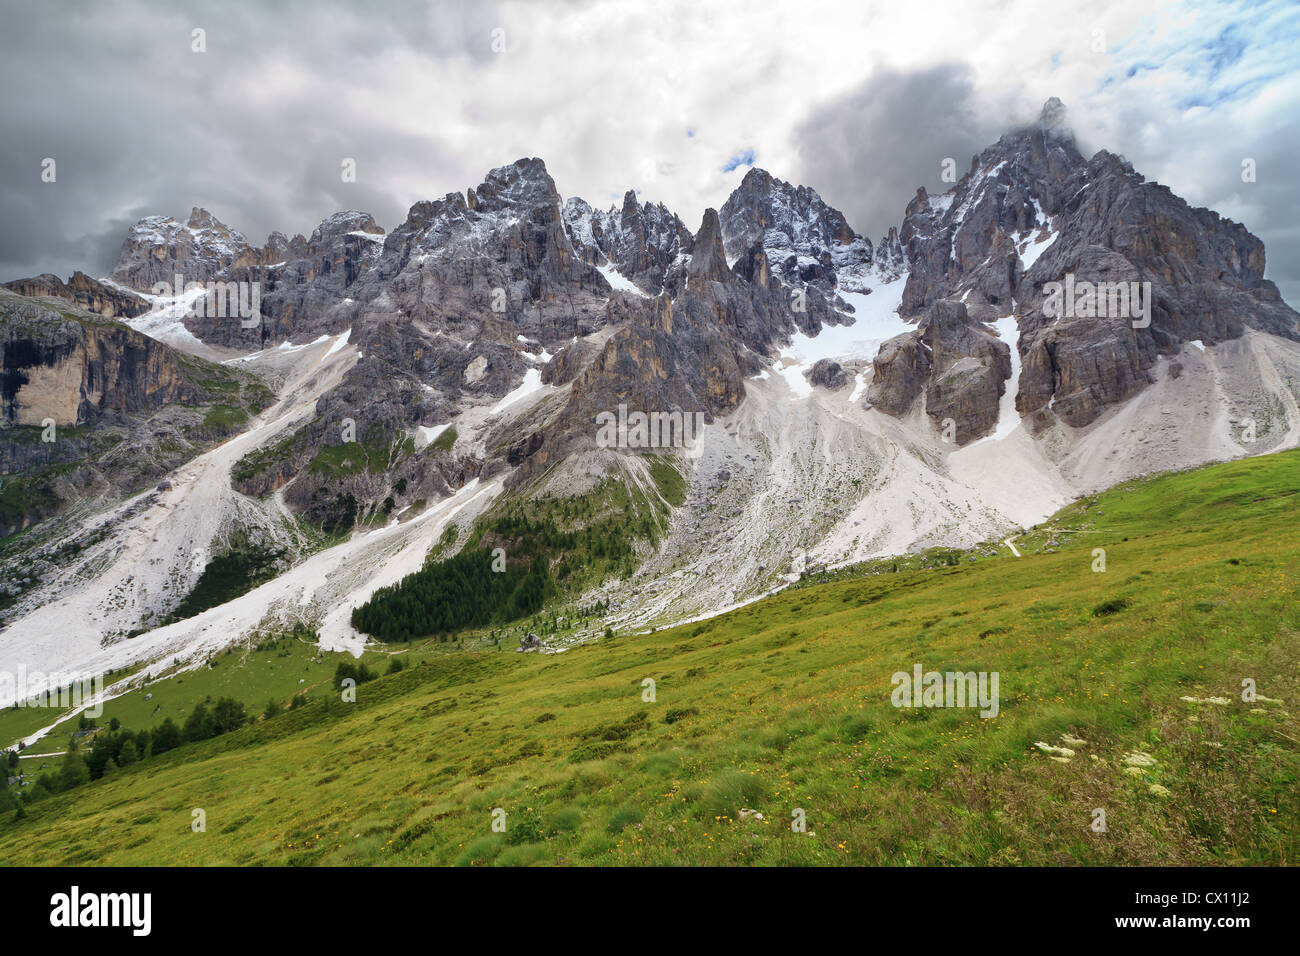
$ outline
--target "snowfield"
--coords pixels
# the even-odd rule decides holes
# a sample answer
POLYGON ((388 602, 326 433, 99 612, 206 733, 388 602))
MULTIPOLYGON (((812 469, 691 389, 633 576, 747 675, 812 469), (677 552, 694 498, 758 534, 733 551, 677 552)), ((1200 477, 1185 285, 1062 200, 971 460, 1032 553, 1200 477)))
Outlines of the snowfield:
POLYGON ((642 290, 620 272, 612 264, 606 264, 597 267, 599 272, 604 276, 614 290, 633 294, 642 298, 653 298, 642 290))
POLYGON ((796 330, 789 344, 781 349, 775 370, 784 380, 795 398, 803 399, 811 396, 812 388, 805 377, 816 362, 823 359, 834 359, 843 362, 855 359, 870 361, 884 342, 916 327, 897 316, 906 282, 905 277, 888 282, 873 274, 869 292, 839 292, 840 297, 855 309, 852 315, 845 314, 847 324, 822 327, 815 337, 796 330))

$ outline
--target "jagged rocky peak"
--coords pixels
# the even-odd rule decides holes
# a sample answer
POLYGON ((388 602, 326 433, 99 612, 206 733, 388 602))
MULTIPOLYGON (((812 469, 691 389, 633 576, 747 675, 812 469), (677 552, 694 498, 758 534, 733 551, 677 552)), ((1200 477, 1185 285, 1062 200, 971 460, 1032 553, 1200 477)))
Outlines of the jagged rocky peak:
POLYGON ((273 263, 284 261, 288 257, 290 246, 290 240, 285 234, 277 230, 269 235, 263 248, 265 256, 273 263))
MULTIPOLYGON (((482 397, 499 397, 522 380, 528 366, 519 339, 552 347, 600 327, 611 287, 595 266, 574 252, 562 220, 558 192, 541 159, 528 158, 491 170, 478 186, 412 205, 406 219, 382 240, 373 224, 360 219, 334 226, 348 243, 363 243, 373 251, 360 263, 358 279, 339 285, 326 276, 316 276, 302 305, 319 314, 319 302, 337 302, 335 317, 355 325, 355 338, 369 359, 389 356, 394 366, 419 366, 414 373, 456 399, 463 389, 482 397), (413 343, 398 340, 410 334, 413 319, 431 340, 413 343), (465 364, 479 361, 471 378, 464 378, 465 364)), ((310 313, 300 306, 292 317, 296 327, 310 313)))
POLYGON ((900 277, 908 271, 908 263, 905 249, 896 227, 891 226, 873 250, 873 265, 883 278, 891 281, 900 277))
POLYGON ((603 212, 595 209, 582 199, 575 197, 566 202, 563 214, 565 229, 576 253, 587 262, 598 266, 608 263, 644 291, 656 296, 666 288, 673 295, 679 293, 684 274, 684 268, 694 244, 694 238, 682 220, 662 203, 638 203, 636 190, 628 189, 621 205, 603 212))
POLYGON ((191 208, 191 212, 186 224, 186 227, 192 230, 222 230, 229 231, 228 227, 207 210, 197 206, 191 208))
POLYGON ((708 207, 704 214, 701 226, 695 237, 694 249, 686 270, 688 281, 692 284, 702 280, 727 281, 737 278, 728 266, 718 211, 708 207))
POLYGON ((384 229, 379 226, 370 214, 357 211, 342 211, 333 214, 321 222, 313 232, 309 241, 311 246, 317 247, 332 238, 352 233, 363 233, 367 235, 383 237, 384 229))
POLYGON ((1052 136, 1063 136, 1073 140, 1073 134, 1068 123, 1068 112, 1064 104, 1059 98, 1052 96, 1046 100, 1040 112, 1039 127, 1046 133, 1052 136))
POLYGON ((774 273, 788 284, 811 284, 829 293, 838 286, 847 291, 859 291, 873 259, 872 242, 854 232, 841 212, 826 204, 813 188, 789 184, 756 167, 751 169, 720 210, 726 253, 732 260, 738 259, 756 244, 761 244, 774 273))
POLYGON ((560 197, 543 161, 536 157, 519 159, 511 165, 495 168, 488 173, 483 183, 467 191, 466 202, 468 207, 481 214, 510 209, 527 209, 548 204, 557 205, 560 197))
POLYGON ((1043 107, 1037 122, 1005 135, 972 159, 969 170, 954 187, 940 197, 930 197, 922 187, 907 207, 900 238, 912 268, 901 308, 903 315, 917 315, 941 298, 961 298, 974 306, 989 306, 983 318, 1010 314, 1018 273, 1032 265, 1050 229, 1051 219, 1062 210, 1087 164, 1075 145, 1062 102, 1053 96, 1043 107))
POLYGON ((390 233, 398 254, 380 267, 384 278, 391 277, 404 266, 412 255, 427 254, 444 246, 457 231, 466 231, 471 215, 464 193, 452 192, 437 200, 421 200, 411 206, 405 220, 390 233))
MULTIPOLYGON (((481 255, 483 243, 496 244, 509 231, 523 222, 545 234, 537 239, 540 246, 553 245, 555 230, 564 241, 559 209, 559 195, 543 161, 536 158, 524 158, 489 171, 481 183, 462 192, 451 192, 436 200, 421 200, 412 205, 405 220, 393 230, 384 246, 386 250, 378 266, 378 278, 388 281, 400 273, 414 260, 418 264, 425 257, 452 258, 481 255), (461 249, 467 239, 470 246, 461 249)), ((346 231, 379 234, 364 224, 354 224, 346 231)))
POLYGON ((354 300, 362 298, 356 291, 359 280, 373 269, 385 249, 385 233, 370 214, 351 210, 334 213, 324 219, 306 240, 299 234, 288 240, 282 232, 272 232, 263 248, 240 256, 216 277, 223 280, 260 283, 260 322, 251 328, 220 316, 196 316, 185 319, 187 328, 205 343, 232 348, 259 348, 272 338, 284 340, 337 333, 349 327, 356 317, 354 300), (342 308, 349 301, 354 307, 342 308))
POLYGON ((509 231, 524 223, 527 229, 539 229, 538 247, 554 246, 557 239, 568 246, 559 211, 560 197, 543 161, 537 158, 523 158, 509 165, 492 169, 478 186, 469 188, 463 193, 449 193, 440 199, 420 201, 412 205, 406 220, 391 233, 391 249, 380 268, 381 275, 386 278, 403 269, 412 256, 432 255, 451 257, 481 254, 481 248, 456 249, 461 240, 470 239, 477 244, 498 242, 509 231))
POLYGON ((1041 201, 1050 203, 1059 197, 1060 186, 1084 165, 1085 159, 1079 151, 1068 118, 1068 110, 1059 98, 1051 97, 1044 104, 1036 120, 1005 135, 972 160, 971 173, 980 168, 989 169, 1000 162, 1007 161, 1034 180, 1035 194, 1041 201))
POLYGON ((264 265, 273 265, 283 263, 291 259, 300 258, 308 253, 307 239, 300 234, 295 234, 291 240, 283 232, 274 231, 269 235, 263 250, 264 265))
POLYGON ((176 274, 182 274, 185 282, 206 281, 216 276, 240 260, 258 257, 242 234, 226 225, 205 209, 194 206, 186 223, 182 224, 168 216, 151 216, 142 218, 129 230, 111 278, 137 291, 148 291, 159 282, 173 282, 176 274))

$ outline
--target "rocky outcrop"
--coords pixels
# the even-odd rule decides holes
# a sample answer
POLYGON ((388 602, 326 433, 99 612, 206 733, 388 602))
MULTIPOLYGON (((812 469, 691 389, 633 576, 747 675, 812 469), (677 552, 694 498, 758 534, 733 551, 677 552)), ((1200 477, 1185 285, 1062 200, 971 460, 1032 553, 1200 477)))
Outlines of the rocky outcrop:
POLYGON ((152 216, 142 219, 129 230, 111 277, 121 284, 141 292, 150 292, 154 286, 164 283, 170 288, 174 286, 176 275, 181 275, 184 283, 205 282, 216 277, 237 264, 252 264, 260 258, 242 234, 228 227, 205 209, 194 207, 186 223, 182 224, 170 217, 152 216))
POLYGON ((105 284, 77 270, 66 283, 53 274, 45 274, 35 277, 3 283, 4 287, 20 295, 29 297, 52 296, 64 299, 87 311, 108 317, 132 318, 149 310, 150 304, 147 300, 126 290, 105 284))
MULTIPOLYGON (((350 340, 364 356, 318 404, 317 419, 326 425, 306 430, 290 471, 279 469, 269 481, 282 483, 296 475, 284 496, 289 505, 325 525, 341 522, 347 513, 363 514, 402 480, 406 500, 439 498, 481 470, 483 462, 426 452, 417 456, 395 452, 380 475, 349 474, 344 478, 308 464, 327 446, 338 444, 338 421, 353 419, 358 437, 375 448, 400 449, 412 428, 447 423, 465 403, 491 403, 519 385, 543 348, 557 354, 605 326, 630 298, 614 291, 596 266, 575 254, 560 214, 558 193, 541 160, 526 159, 492 171, 478 187, 412 206, 406 220, 384 238, 370 219, 355 213, 325 221, 307 243, 309 255, 269 271, 269 290, 264 296, 265 337, 301 340, 350 330, 350 340)), ((593 356, 594 349, 572 348, 556 370, 573 379, 593 356)), ((515 438, 489 444, 504 459, 515 438)))
POLYGON ((999 401, 1011 373, 1010 349, 1007 344, 972 320, 963 304, 944 300, 935 304, 920 325, 922 338, 929 351, 931 367, 926 396, 926 413, 941 431, 949 420, 955 425, 954 440, 959 446, 984 436, 998 423, 999 401))
POLYGON ((970 170, 953 189, 938 199, 921 190, 908 206, 900 236, 910 268, 900 313, 918 316, 943 299, 962 300, 979 322, 1010 315, 1017 317, 1024 368, 1016 401, 1019 412, 1042 425, 1056 417, 1076 427, 1089 423, 1110 406, 1129 398, 1147 384, 1149 371, 1159 354, 1173 354, 1186 341, 1222 342, 1252 328, 1296 339, 1300 316, 1282 302, 1274 284, 1264 279, 1264 246, 1243 227, 1208 210, 1192 208, 1161 185, 1148 182, 1119 157, 1103 151, 1086 161, 1077 149, 1059 99, 1048 100, 1036 124, 1007 135, 972 159, 970 170), (1052 282, 1086 287, 1123 282, 1129 307, 1122 316, 1084 308, 1077 314, 1046 314, 1052 282), (1133 309, 1132 283, 1141 292, 1151 286, 1142 310, 1133 309))
POLYGON ((852 379, 839 363, 831 359, 822 359, 817 361, 807 373, 807 379, 813 385, 822 387, 831 390, 837 390, 847 385, 852 379))
MULTIPOLYGON (((593 448, 597 443, 597 417, 603 413, 616 414, 621 405, 630 413, 704 415, 707 421, 736 407, 744 396, 744 376, 756 370, 757 364, 735 340, 711 321, 711 315, 690 292, 675 301, 664 295, 648 302, 626 303, 631 321, 611 336, 589 364, 573 380, 567 401, 560 413, 533 437, 513 447, 509 463, 518 469, 508 480, 515 487, 571 454, 593 448)), ((633 447, 625 450, 632 454, 652 449, 633 447)))
POLYGON ((924 392, 926 414, 941 431, 951 421, 956 444, 963 445, 985 435, 997 425, 1000 399, 1011 373, 1010 346, 971 317, 963 303, 940 299, 923 316, 916 329, 887 341, 873 362, 873 378, 867 393, 868 404, 894 416, 904 416, 924 392))
POLYGON ((904 247, 897 228, 891 226, 887 233, 876 246, 873 253, 873 264, 877 272, 888 281, 894 281, 908 272, 910 268, 904 247))
POLYGON ((574 380, 581 371, 592 362, 600 350, 598 346, 583 339, 561 349, 551 360, 542 367, 541 376, 544 384, 553 385, 563 385, 574 380))
POLYGON ((894 337, 884 343, 873 360, 873 376, 867 391, 866 404, 896 417, 906 414, 927 384, 931 368, 929 354, 918 331, 910 331, 894 337))
POLYGON ((307 241, 301 234, 297 234, 291 239, 279 231, 274 231, 269 235, 266 243, 263 248, 263 265, 270 266, 285 264, 290 260, 302 258, 308 254, 307 241))

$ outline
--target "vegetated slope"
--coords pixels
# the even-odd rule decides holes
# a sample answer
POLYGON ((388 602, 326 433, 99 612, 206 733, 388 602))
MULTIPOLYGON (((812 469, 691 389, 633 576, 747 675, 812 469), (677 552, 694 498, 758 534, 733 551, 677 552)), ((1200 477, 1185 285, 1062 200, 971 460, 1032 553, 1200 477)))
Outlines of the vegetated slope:
POLYGON ((427 566, 394 585, 381 589, 365 604, 352 612, 352 624, 386 641, 407 641, 430 634, 446 635, 470 626, 516 619, 541 610, 547 586, 553 584, 544 561, 535 559, 529 566, 506 567, 503 557, 500 573, 495 572, 493 555, 480 549, 464 551, 444 561, 427 566))
POLYGON ((893 572, 886 561, 860 569, 861 575, 801 586, 712 621, 543 656, 495 653, 443 655, 360 687, 353 705, 322 688, 307 706, 209 741, 180 748, 4 817, 0 850, 10 863, 465 863, 1295 864, 1299 815, 1300 727, 1293 710, 1300 690, 1300 549, 1293 533, 1300 508, 1300 452, 1293 451, 1132 482, 1071 506, 1016 542, 1024 557, 963 555, 955 566, 893 572), (996 671, 1000 676, 1000 714, 985 720, 973 709, 897 709, 890 704, 891 675, 919 663, 927 670, 996 671), (206 810, 207 832, 190 830, 193 808, 206 810), (1240 692, 1249 677, 1262 698, 1245 704, 1240 692), (496 807, 506 812, 506 832, 491 830, 496 807), (806 815, 807 833, 791 830, 796 810, 806 815), (1106 832, 1093 831, 1097 808, 1105 810, 1106 832), (655 681, 654 702, 645 701, 645 679, 655 681))

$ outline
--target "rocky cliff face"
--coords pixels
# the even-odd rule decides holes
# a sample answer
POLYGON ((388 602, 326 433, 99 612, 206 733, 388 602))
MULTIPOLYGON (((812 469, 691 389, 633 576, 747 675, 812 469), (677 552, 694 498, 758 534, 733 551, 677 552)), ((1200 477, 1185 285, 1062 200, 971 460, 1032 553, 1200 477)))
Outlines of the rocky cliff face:
POLYGON ((187 321, 187 327, 205 343, 240 349, 256 349, 309 333, 330 334, 349 328, 356 310, 335 308, 346 303, 352 287, 377 261, 383 250, 385 234, 369 214, 348 210, 330 216, 315 229, 309 239, 286 240, 282 233, 273 233, 261 253, 245 256, 213 277, 220 280, 260 284, 260 322, 245 322, 240 315, 197 316, 187 321))
POLYGON ((972 159, 970 170, 943 197, 931 198, 922 187, 907 208, 899 237, 911 267, 901 309, 903 315, 915 315, 940 298, 965 300, 980 318, 1009 314, 1020 272, 1022 251, 1032 260, 1037 251, 1030 246, 1051 233, 1050 218, 1057 215, 1069 192, 1069 183, 1085 164, 1074 143, 1057 102, 1048 102, 1037 125, 1008 135, 972 159))
POLYGON ((1186 341, 1219 342, 1253 328, 1296 339, 1298 314, 1281 301, 1275 286, 1264 278, 1263 245, 1243 227, 1206 210, 1192 208, 1161 185, 1148 182, 1120 158, 1104 151, 1086 161, 1078 151, 1059 100, 1051 99, 1035 125, 1006 136, 974 158, 967 174, 945 196, 934 198, 921 189, 908 206, 899 236, 910 268, 900 314, 917 317, 942 300, 962 301, 977 322, 1015 316, 1023 365, 1015 407, 1041 426, 1057 420, 1079 427, 1144 388, 1157 355, 1173 353, 1186 341), (1102 286, 1101 297, 1064 312, 1049 305, 1054 282, 1083 290, 1102 286))
POLYGON ((1148 182, 1120 158, 1102 151, 1071 177, 1051 227, 1056 238, 1019 277, 1014 296, 1023 304, 1022 339, 1025 367, 1017 408, 1032 416, 1054 401, 1053 413, 1072 426, 1089 423, 1106 407, 1129 397, 1143 386, 1157 355, 1174 353, 1186 341, 1220 342, 1240 337, 1248 327, 1296 340, 1298 314, 1282 302, 1274 284, 1264 279, 1264 245, 1243 227, 1208 210, 1190 207, 1163 186, 1148 182), (1103 284, 1143 295, 1143 308, 1137 308, 1132 294, 1126 311, 1115 293, 1098 295, 1091 309, 1080 291, 1072 315, 1047 308, 1048 283, 1071 281, 1077 289, 1103 284))
POLYGON ((215 442, 239 430, 252 412, 266 405, 271 393, 250 375, 188 357, 116 321, 70 305, 65 308, 0 289, 0 473, 5 491, 0 496, 0 538, 60 511, 70 501, 91 495, 128 493, 139 489, 215 442))
POLYGON ((66 283, 53 274, 45 274, 35 277, 4 283, 4 287, 20 295, 31 297, 52 296, 64 299, 86 310, 103 316, 130 318, 140 315, 150 309, 149 301, 126 290, 103 283, 77 270, 66 283))
POLYGON ((960 445, 985 435, 997 425, 999 401, 1011 374, 1010 347, 971 318, 963 304, 942 300, 930 310, 918 329, 928 350, 931 366, 926 398, 926 413, 942 432, 945 422, 951 420, 955 425, 954 441, 960 445))
POLYGON ((3 293, 3 386, 3 421, 21 425, 40 425, 47 419, 62 427, 83 424, 101 411, 136 413, 172 403, 194 402, 199 392, 183 374, 175 351, 121 324, 109 321, 91 321, 71 311, 62 313, 13 294, 3 293))

